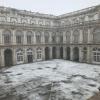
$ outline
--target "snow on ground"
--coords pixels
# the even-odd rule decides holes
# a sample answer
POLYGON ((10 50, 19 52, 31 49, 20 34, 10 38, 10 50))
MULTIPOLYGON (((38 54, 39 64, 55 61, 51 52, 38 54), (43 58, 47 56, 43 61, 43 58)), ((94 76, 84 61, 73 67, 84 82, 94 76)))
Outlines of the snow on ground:
MULTIPOLYGON (((2 93, 0 91, 0 97, 3 92, 6 94, 5 92, 9 92, 11 88, 15 88, 19 86, 20 86, 26 82, 31 81, 29 80, 39 81, 43 85, 51 83, 55 83, 56 84, 52 89, 57 91, 59 100, 86 100, 90 97, 95 93, 98 92, 98 88, 100 85, 100 66, 98 65, 93 65, 81 63, 79 63, 63 60, 51 60, 53 61, 48 61, 38 62, 30 64, 28 64, 18 65, 11 68, 9 68, 4 71, 0 74, 0 87, 2 87, 2 93), (39 80, 44 79, 41 81, 39 80)), ((33 99, 28 99, 31 100, 33 99)), ((40 99, 35 99, 38 100, 40 99)), ((1 98, 0 100, 2 100, 1 98)))

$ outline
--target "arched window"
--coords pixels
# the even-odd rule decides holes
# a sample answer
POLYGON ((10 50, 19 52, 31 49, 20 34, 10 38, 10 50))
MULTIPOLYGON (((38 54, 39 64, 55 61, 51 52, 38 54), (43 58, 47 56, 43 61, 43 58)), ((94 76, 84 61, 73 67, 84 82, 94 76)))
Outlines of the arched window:
POLYGON ((34 24, 32 25, 36 24, 36 20, 32 19, 30 20, 30 24, 34 24))
POLYGON ((32 32, 28 31, 30 32, 27 32, 27 44, 32 44, 32 36, 33 38, 32 32))
POLYGON ((42 33, 38 32, 36 34, 36 43, 41 43, 41 34, 42 33))
POLYGON ((47 32, 45 32, 45 43, 49 43, 49 33, 47 32))
POLYGON ((10 22, 15 23, 17 22, 17 18, 11 17, 10 20, 10 22))
POLYGON ((42 49, 41 48, 37 48, 37 59, 41 60, 42 58, 42 49))
POLYGON ((68 32, 70 31, 66 32, 66 42, 69 43, 70 43, 70 32, 68 32))
POLYGON ((63 33, 59 33, 59 43, 63 43, 63 33))
POLYGON ((84 29, 83 34, 83 42, 86 43, 88 42, 88 30, 86 29, 84 29))
POLYGON ((4 16, 1 16, 0 19, 1 22, 6 22, 7 20, 8 19, 4 16))
POLYGON ((56 33, 53 33, 52 36, 52 43, 56 43, 56 33))
POLYGON ((93 48, 93 61, 96 62, 100 62, 100 48, 93 48))
POLYGON ((11 43, 11 32, 8 30, 7 30, 3 32, 4 42, 4 44, 8 44, 11 43))
POLYGON ((16 43, 19 44, 23 43, 23 32, 21 31, 16 31, 16 43))
POLYGON ((79 42, 79 32, 77 30, 73 32, 74 41, 72 42, 77 43, 79 42))
POLYGON ((29 23, 28 22, 26 18, 22 18, 21 20, 23 24, 29 23))
POLYGON ((70 20, 66 20, 65 23, 66 25, 70 25, 71 24, 70 20))
POLYGON ((100 28, 98 28, 94 30, 93 35, 93 41, 96 43, 100 43, 100 28))
POLYGON ((22 49, 18 49, 16 52, 17 57, 16 55, 17 59, 17 64, 19 64, 24 63, 24 59, 23 50, 22 49))

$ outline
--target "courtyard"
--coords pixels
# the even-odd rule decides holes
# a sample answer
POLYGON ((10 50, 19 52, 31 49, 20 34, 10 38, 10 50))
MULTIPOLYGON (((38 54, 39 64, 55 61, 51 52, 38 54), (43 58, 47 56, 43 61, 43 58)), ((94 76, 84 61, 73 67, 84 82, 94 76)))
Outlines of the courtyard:
POLYGON ((100 65, 94 65, 82 63, 73 62, 69 61, 56 59, 57 60, 53 60, 38 62, 28 64, 18 65, 12 67, 1 71, 0 76, 0 100, 86 100, 88 99, 96 93, 100 92, 99 91, 98 89, 100 86, 100 65))

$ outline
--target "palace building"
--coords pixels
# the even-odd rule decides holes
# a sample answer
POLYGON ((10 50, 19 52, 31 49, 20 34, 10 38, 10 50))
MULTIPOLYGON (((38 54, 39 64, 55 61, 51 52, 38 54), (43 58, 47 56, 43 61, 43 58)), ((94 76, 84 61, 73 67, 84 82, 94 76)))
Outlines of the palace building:
POLYGON ((22 10, 18 10, 13 8, 5 7, 0 7, 0 67, 9 66, 26 63, 32 63, 32 62, 48 60, 53 59, 62 59, 81 62, 88 63, 96 64, 100 64, 100 5, 99 5, 77 11, 58 16, 51 15, 38 13, 38 12, 35 13, 30 11, 22 10))

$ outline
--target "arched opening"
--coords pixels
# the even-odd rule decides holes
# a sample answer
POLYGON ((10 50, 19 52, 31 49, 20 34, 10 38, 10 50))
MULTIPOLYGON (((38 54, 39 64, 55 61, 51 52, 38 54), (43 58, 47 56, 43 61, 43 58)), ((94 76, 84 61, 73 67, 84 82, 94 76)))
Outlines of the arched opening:
POLYGON ((13 65, 13 64, 12 51, 13 50, 7 49, 4 51, 4 55, 5 65, 6 66, 8 67, 13 65))
POLYGON ((79 61, 79 48, 77 47, 76 46, 73 50, 73 60, 75 61, 79 61))
POLYGON ((55 59, 56 59, 56 47, 53 47, 52 50, 52 58, 55 59))
POLYGON ((63 59, 63 47, 61 47, 60 50, 60 59, 63 59))
POLYGON ((70 60, 70 47, 67 47, 67 60, 70 60))
POLYGON ((85 46, 83 49, 83 62, 87 62, 87 48, 85 46))
POLYGON ((32 49, 28 49, 27 52, 27 57, 28 63, 32 63, 33 62, 33 58, 32 49))
POLYGON ((49 60, 50 58, 50 52, 49 47, 46 47, 45 50, 45 60, 49 60))

